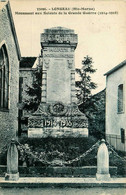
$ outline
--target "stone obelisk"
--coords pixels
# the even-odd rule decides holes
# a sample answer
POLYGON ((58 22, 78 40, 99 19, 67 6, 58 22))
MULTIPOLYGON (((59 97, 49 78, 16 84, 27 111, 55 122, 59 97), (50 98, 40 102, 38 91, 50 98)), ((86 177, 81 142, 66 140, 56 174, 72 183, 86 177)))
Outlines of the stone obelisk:
POLYGON ((29 129, 28 130, 28 136, 31 137, 41 137, 41 138, 50 136, 53 137, 81 137, 88 136, 88 123, 87 119, 84 114, 80 112, 76 103, 75 84, 75 59, 74 55, 77 44, 77 34, 74 33, 74 30, 69 29, 60 27, 45 29, 44 33, 41 34, 41 43, 43 59, 42 70, 42 88, 41 103, 38 109, 28 120, 29 129))

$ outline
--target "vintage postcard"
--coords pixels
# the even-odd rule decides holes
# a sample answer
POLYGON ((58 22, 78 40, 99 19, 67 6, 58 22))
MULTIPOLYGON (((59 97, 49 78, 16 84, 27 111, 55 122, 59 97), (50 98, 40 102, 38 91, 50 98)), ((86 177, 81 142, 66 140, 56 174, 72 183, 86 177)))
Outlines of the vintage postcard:
POLYGON ((37 194, 42 194, 36 187, 41 187, 43 194, 81 194, 85 192, 88 194, 121 194, 125 194, 126 180, 126 99, 126 1, 84 0, 77 1, 73 0, 64 1, 58 0, 13 0, 7 1, 1 0, 0 3, 0 110, 0 188, 0 194, 37 194), (5 187, 14 187, 10 191, 5 187), (20 192, 19 187, 23 187, 20 192), (26 190, 24 187, 30 187, 26 190), (31 187, 34 187, 31 192, 31 187))

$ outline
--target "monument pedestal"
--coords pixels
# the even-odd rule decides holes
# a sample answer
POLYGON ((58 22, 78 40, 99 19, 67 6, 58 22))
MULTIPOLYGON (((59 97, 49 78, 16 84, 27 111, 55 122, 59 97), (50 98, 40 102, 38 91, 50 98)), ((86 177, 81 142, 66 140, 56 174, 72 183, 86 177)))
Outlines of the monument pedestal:
POLYGON ((9 181, 17 181, 19 178, 19 172, 14 174, 10 173, 11 174, 7 173, 5 175, 5 180, 7 181, 11 180, 9 181))
POLYGON ((28 131, 28 137, 31 138, 45 138, 49 137, 58 138, 68 138, 68 137, 70 138, 75 137, 73 138, 84 137, 88 137, 88 130, 87 128, 81 129, 77 128, 79 129, 62 129, 64 130, 56 129, 58 130, 50 129, 34 128, 29 128, 28 131))
POLYGON ((51 137, 61 138, 72 137, 87 137, 88 135, 88 126, 87 119, 79 110, 76 104, 75 103, 68 105, 63 105, 63 103, 57 102, 58 103, 49 104, 45 104, 41 103, 38 110, 29 118, 28 123, 29 128, 28 131, 28 137, 34 138, 38 138, 38 137, 42 138, 51 137))
POLYGON ((96 179, 99 181, 109 181, 110 179, 110 174, 98 174, 97 172, 96 177, 96 179))

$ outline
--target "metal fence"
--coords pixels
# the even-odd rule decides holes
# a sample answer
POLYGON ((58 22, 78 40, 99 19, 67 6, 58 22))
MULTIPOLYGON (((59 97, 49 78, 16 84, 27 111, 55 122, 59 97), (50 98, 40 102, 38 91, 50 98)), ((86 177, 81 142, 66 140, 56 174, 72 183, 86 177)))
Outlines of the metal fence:
POLYGON ((116 150, 125 151, 126 153, 126 139, 125 135, 122 141, 122 137, 119 135, 107 134, 106 136, 106 140, 113 146, 114 146, 116 150))

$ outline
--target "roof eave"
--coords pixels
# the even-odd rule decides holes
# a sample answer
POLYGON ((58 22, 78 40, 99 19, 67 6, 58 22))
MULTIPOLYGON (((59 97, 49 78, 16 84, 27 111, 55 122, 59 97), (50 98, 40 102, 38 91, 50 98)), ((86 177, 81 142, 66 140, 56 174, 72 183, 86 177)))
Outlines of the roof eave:
POLYGON ((121 68, 125 65, 126 65, 126 60, 125 60, 119 64, 112 69, 105 73, 104 76, 107 76, 111 74, 121 68))
POLYGON ((13 18, 11 8, 9 0, 8 3, 6 5, 9 19, 12 32, 13 35, 16 48, 17 54, 19 61, 21 58, 21 54, 19 45, 16 32, 13 18))

